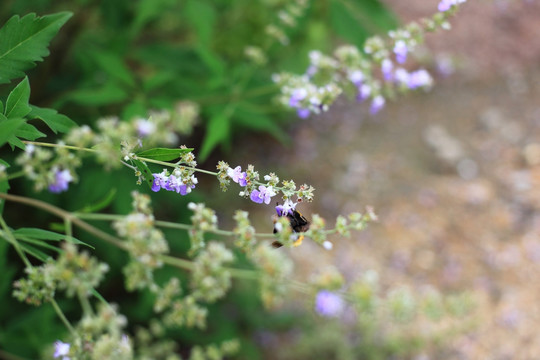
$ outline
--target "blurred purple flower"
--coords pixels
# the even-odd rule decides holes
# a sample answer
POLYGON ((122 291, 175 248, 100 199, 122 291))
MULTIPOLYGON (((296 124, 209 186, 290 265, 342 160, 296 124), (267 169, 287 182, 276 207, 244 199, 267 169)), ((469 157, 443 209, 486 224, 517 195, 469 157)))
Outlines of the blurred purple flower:
POLYGON ((54 179, 55 177, 54 182, 49 185, 49 191, 53 193, 59 193, 67 190, 70 182, 74 179, 73 178, 68 169, 61 170, 55 169, 54 179))
POLYGON ((317 293, 315 301, 315 308, 316 312, 323 316, 328 317, 337 317, 343 312, 345 304, 342 298, 336 293, 325 290, 322 290, 317 293))
POLYGON ((377 113, 384 107, 385 103, 385 99, 383 96, 379 95, 375 97, 374 97, 371 104, 370 111, 372 115, 376 114, 377 113))
POLYGON ((383 60, 381 64, 381 70, 385 80, 390 81, 391 81, 393 77, 393 72, 392 74, 393 68, 393 64, 391 60, 387 58, 383 60))
POLYGON ((402 40, 397 40, 393 49, 393 50, 396 56, 396 61, 401 64, 405 62, 407 58, 408 49, 406 43, 402 40))
POLYGON ((57 341, 54 343, 55 349, 55 353, 54 351, 53 357, 56 358, 62 357, 62 360, 70 360, 70 357, 66 356, 69 354, 70 347, 70 343, 64 343, 61 341, 57 341))

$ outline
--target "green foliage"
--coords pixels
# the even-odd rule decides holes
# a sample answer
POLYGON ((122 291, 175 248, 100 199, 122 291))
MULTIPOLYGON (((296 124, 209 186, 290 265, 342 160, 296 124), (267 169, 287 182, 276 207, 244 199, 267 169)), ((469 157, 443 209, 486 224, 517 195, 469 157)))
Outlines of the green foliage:
POLYGON ((21 18, 15 14, 0 30, 0 68, 0 84, 6 83, 13 79, 24 75, 24 71, 34 66, 36 61, 42 61, 44 57, 49 55, 48 45, 51 40, 57 33, 64 23, 73 15, 69 11, 41 17, 37 17, 35 14, 31 13, 21 18))

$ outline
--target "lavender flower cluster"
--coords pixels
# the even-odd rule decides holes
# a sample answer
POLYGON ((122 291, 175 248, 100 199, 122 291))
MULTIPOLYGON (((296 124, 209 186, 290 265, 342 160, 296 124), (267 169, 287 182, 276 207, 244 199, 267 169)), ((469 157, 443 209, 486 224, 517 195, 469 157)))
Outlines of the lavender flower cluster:
POLYGON ((272 79, 282 88, 279 100, 284 106, 294 109, 300 118, 305 118, 328 110, 330 105, 343 93, 353 95, 359 103, 370 100, 370 113, 375 114, 385 106, 386 99, 395 97, 397 92, 403 93, 411 90, 428 89, 433 85, 433 79, 426 69, 408 70, 405 66, 408 57, 423 40, 425 32, 449 28, 448 18, 453 14, 458 6, 467 0, 442 0, 438 6, 439 12, 431 18, 422 19, 421 25, 413 22, 401 29, 389 32, 387 38, 375 36, 366 40, 362 51, 352 46, 341 46, 334 52, 334 56, 327 56, 318 51, 312 51, 309 55, 310 64, 304 74, 298 75, 287 73, 275 74, 272 79))

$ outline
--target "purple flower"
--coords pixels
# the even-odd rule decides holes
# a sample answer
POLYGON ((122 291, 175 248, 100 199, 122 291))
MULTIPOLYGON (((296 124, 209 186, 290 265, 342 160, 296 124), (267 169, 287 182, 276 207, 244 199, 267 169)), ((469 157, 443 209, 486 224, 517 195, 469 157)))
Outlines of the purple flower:
POLYGON ((450 9, 452 5, 456 4, 455 3, 455 0, 441 0, 439 4, 438 5, 438 11, 443 12, 444 12, 450 9))
POLYGON ((421 87, 428 87, 432 85, 433 81, 433 80, 430 74, 424 69, 420 69, 413 72, 409 73, 407 84, 407 86, 411 89, 415 89, 421 87))
POLYGON ((68 343, 64 343, 60 341, 56 341, 54 344, 55 348, 55 353, 54 351, 53 357, 56 358, 62 357, 62 360, 70 360, 70 357, 66 356, 69 354, 70 344, 68 343))
POLYGON ((275 208, 278 216, 287 216, 285 215, 290 214, 292 215, 297 203, 293 203, 290 199, 288 199, 283 203, 285 204, 280 205, 278 204, 275 208))
POLYGON ((393 71, 393 64, 391 60, 387 58, 383 60, 381 64, 381 70, 385 80, 390 81, 392 80, 393 76, 392 69, 393 71))
POLYGON ((364 74, 359 70, 356 70, 349 73, 348 78, 356 87, 360 87, 365 78, 364 74))
POLYGON ((246 172, 242 172, 241 168, 242 167, 238 166, 237 167, 233 169, 229 167, 227 170, 227 174, 234 182, 239 184, 241 186, 246 186, 247 184, 247 179, 246 181, 247 174, 246 172))
POLYGON ((168 185, 168 178, 165 172, 165 171, 161 173, 155 173, 153 174, 154 178, 152 186, 152 191, 156 192, 163 188, 167 189, 168 185))
POLYGON ((403 63, 406 61, 407 57, 408 49, 406 43, 402 40, 401 40, 396 41, 396 42, 393 50, 396 56, 396 61, 399 63, 403 63))
POLYGON ((364 84, 359 87, 359 92, 356 97, 357 101, 360 102, 364 101, 371 93, 371 86, 367 85, 368 84, 364 84))
POLYGON ((299 109, 297 109, 297 114, 301 119, 305 119, 310 116, 310 111, 309 109, 301 108, 299 109))
POLYGON ((379 95, 374 98, 373 98, 370 109, 371 114, 373 115, 377 113, 384 107, 385 103, 385 99, 383 96, 379 95))
POLYGON ((52 169, 55 171, 54 178, 54 182, 49 185, 49 191, 53 193, 59 193, 67 190, 70 182, 74 179, 73 178, 69 171, 70 170, 64 169, 65 170, 52 169))
POLYGON ((297 88, 292 91, 292 92, 291 96, 289 100, 289 105, 292 107, 299 107, 299 103, 307 97, 307 90, 303 88, 297 88))
POLYGON ((449 10, 453 5, 458 5, 462 3, 466 2, 466 0, 441 0, 438 5, 438 9, 440 12, 444 12, 449 10))
POLYGON ((323 316, 328 317, 337 317, 343 312, 345 304, 342 298, 336 293, 325 290, 322 290, 317 293, 315 301, 315 308, 316 312, 323 316))
POLYGON ((267 187, 263 185, 261 185, 260 187, 259 185, 259 190, 253 190, 250 196, 251 200, 257 203, 262 203, 269 204, 271 200, 271 197, 276 195, 276 194, 272 186, 267 187))
POLYGON ((155 124, 148 120, 141 118, 140 118, 135 121, 135 127, 137 131, 139 137, 143 138, 148 136, 152 134, 155 130, 156 128, 155 124))

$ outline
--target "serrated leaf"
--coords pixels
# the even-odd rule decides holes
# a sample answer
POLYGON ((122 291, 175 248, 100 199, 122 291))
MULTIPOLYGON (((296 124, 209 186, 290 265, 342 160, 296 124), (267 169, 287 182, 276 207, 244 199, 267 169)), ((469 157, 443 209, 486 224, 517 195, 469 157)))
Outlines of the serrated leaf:
POLYGON ((5 112, 4 113, 7 118, 21 118, 25 116, 30 113, 31 109, 29 105, 30 91, 30 87, 29 82, 27 77, 25 77, 10 93, 7 99, 6 104, 5 112))
POLYGON ((186 149, 179 148, 175 149, 165 148, 155 148, 142 151, 136 154, 139 157, 155 160, 164 161, 170 161, 174 160, 178 158, 183 154, 193 151, 193 148, 184 148, 186 149))
MULTIPOLYGON (((12 119, 8 119, 2 114, 0 114, 0 146, 11 140, 14 136, 14 135, 18 128, 25 124, 25 120, 18 118, 12 119)), ((24 143, 23 146, 24 149, 24 143)))
POLYGON ((207 126, 207 130, 201 148, 199 155, 199 160, 204 161, 215 147, 221 143, 228 139, 230 130, 230 117, 225 114, 224 112, 220 112, 212 117, 209 122, 207 126))
POLYGON ((133 159, 132 160, 134 164, 139 170, 144 178, 145 181, 150 188, 151 189, 153 184, 153 180, 154 180, 153 174, 146 164, 142 160, 133 159))
POLYGON ((43 121, 55 134, 59 132, 64 133, 68 132, 71 128, 77 125, 73 120, 62 114, 59 114, 56 110, 47 108, 41 108, 36 106, 30 105, 31 111, 26 118, 33 119, 39 119, 43 121))
POLYGON ((18 137, 23 139, 32 141, 38 138, 46 136, 45 134, 36 129, 33 125, 26 123, 17 129, 14 135, 18 137))
POLYGON ((73 237, 69 237, 64 234, 62 234, 42 229, 36 228, 20 228, 12 232, 17 239, 25 240, 26 239, 32 239, 48 241, 60 241, 64 240, 72 243, 80 245, 84 245, 93 249, 94 247, 77 239, 73 237))
POLYGON ((21 18, 17 15, 10 18, 7 22, 0 30, 0 84, 7 83, 15 78, 24 76, 24 71, 34 66, 36 61, 42 61, 44 57, 49 55, 48 46, 51 40, 57 33, 61 27, 73 14, 67 12, 60 13, 39 17, 37 17, 33 12, 21 18))

